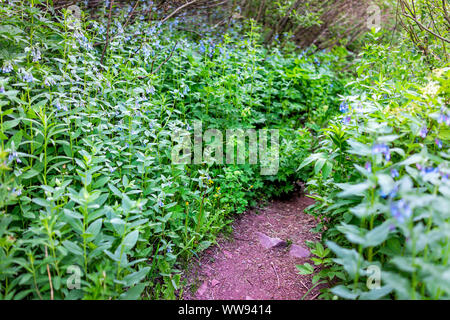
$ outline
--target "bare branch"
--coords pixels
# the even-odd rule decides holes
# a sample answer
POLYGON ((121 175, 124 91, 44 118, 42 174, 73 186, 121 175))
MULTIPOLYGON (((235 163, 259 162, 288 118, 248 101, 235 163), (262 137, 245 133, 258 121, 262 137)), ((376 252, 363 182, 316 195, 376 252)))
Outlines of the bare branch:
POLYGON ((174 10, 174 11, 165 18, 162 21, 161 19, 161 24, 163 23, 173 16, 178 12, 186 7, 195 3, 199 1, 200 0, 194 0, 189 2, 188 2, 174 10))

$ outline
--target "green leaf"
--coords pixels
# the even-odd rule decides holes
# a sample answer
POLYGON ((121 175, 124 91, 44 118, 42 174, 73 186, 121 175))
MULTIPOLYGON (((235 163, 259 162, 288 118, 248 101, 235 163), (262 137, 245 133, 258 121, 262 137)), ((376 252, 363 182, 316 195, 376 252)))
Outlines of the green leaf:
POLYGON ((307 263, 306 263, 302 265, 296 265, 296 267, 299 271, 299 274, 302 275, 308 275, 313 273, 314 272, 314 268, 311 264, 307 263))
POLYGON ((126 248, 126 249, 131 250, 135 245, 138 239, 139 234, 139 230, 135 230, 131 232, 123 239, 122 245, 126 248))
POLYGON ((125 276, 123 280, 127 286, 132 286, 138 283, 147 275, 151 268, 150 267, 146 267, 136 272, 134 272, 125 276))
POLYGON ((353 292, 349 289, 343 285, 339 285, 337 286, 332 288, 331 291, 334 294, 342 298, 351 300, 355 300, 358 296, 358 294, 353 292))
POLYGON ((85 233, 90 235, 89 238, 93 239, 97 236, 101 229, 102 223, 102 219, 97 219, 97 220, 90 224, 85 233))
POLYGON ((76 255, 83 256, 83 250, 75 243, 71 241, 67 240, 63 242, 63 246, 70 252, 76 255))
POLYGON ((120 295, 120 299, 123 300, 137 300, 140 298, 141 294, 145 288, 147 286, 144 284, 139 284, 129 289, 124 293, 120 295))

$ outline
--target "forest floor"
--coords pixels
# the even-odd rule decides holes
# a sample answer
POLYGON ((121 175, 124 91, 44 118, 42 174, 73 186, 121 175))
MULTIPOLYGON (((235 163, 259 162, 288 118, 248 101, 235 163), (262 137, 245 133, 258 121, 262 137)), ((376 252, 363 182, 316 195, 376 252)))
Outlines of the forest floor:
MULTIPOLYGON (((193 258, 184 278, 186 284, 183 299, 192 300, 298 300, 312 287, 311 281, 312 275, 299 275, 295 264, 303 264, 309 260, 310 252, 304 241, 316 241, 320 239, 320 234, 309 231, 316 225, 315 218, 304 213, 304 209, 314 203, 311 198, 296 194, 286 200, 272 200, 266 207, 259 209, 253 209, 237 217, 232 226, 233 231, 231 235, 219 237, 216 245, 209 248, 202 253, 198 259, 193 258)), ((314 288, 304 299, 315 299, 319 293, 319 288, 314 288)))

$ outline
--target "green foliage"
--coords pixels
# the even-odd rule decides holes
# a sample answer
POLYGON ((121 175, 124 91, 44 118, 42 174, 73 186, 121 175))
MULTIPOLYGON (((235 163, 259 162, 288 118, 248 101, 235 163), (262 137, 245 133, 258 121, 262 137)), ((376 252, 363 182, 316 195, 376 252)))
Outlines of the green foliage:
POLYGON ((181 294, 180 275, 184 262, 213 243, 218 232, 228 224, 230 214, 243 211, 258 200, 290 191, 293 181, 306 175, 294 171, 311 146, 311 134, 306 130, 295 129, 315 117, 322 119, 336 111, 338 102, 335 93, 342 91, 342 84, 332 71, 334 56, 323 52, 315 58, 294 54, 285 55, 262 48, 254 25, 244 28, 248 33, 240 40, 238 29, 217 38, 209 37, 196 43, 181 32, 173 32, 179 22, 175 20, 162 26, 139 19, 122 30, 126 10, 118 12, 111 22, 111 40, 106 49, 103 65, 100 61, 105 44, 107 20, 102 15, 98 21, 81 20, 79 30, 68 12, 61 16, 51 8, 35 7, 36 1, 20 5, 16 2, 1 7, 0 42, 0 127, 1 148, 0 153, 0 298, 5 299, 98 299, 177 298, 181 294), (260 175, 258 166, 176 165, 171 163, 171 133, 178 129, 190 128, 193 120, 202 120, 205 128, 267 128, 276 125, 281 130, 280 174, 273 178, 260 175))
MULTIPOLYGON (((345 275, 331 291, 334 295, 347 299, 378 299, 385 298, 408 299, 448 299, 450 295, 448 281, 450 213, 449 150, 450 145, 449 124, 450 72, 448 68, 437 69, 430 73, 422 57, 406 44, 399 43, 396 49, 374 42, 367 45, 356 67, 359 77, 351 84, 352 94, 344 97, 340 109, 344 114, 327 129, 323 130, 321 145, 317 152, 304 160, 299 168, 304 168, 314 164, 314 177, 307 182, 317 201, 308 211, 322 219, 316 231, 323 231, 327 246, 335 254, 333 270, 338 266, 345 275), (381 286, 377 289, 368 287, 372 275, 368 270, 374 267, 380 269, 381 286)), ((377 41, 377 34, 372 34, 373 39, 377 41)), ((330 297, 328 290, 323 297, 330 297)))

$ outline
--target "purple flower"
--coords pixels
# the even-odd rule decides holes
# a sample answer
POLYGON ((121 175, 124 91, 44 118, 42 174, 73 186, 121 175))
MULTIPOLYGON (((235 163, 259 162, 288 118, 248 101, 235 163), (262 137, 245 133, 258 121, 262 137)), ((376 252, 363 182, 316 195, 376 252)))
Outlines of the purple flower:
POLYGON ((30 83, 34 81, 35 80, 32 74, 30 73, 24 72, 23 76, 22 77, 23 81, 28 82, 26 83, 30 83))
POLYGON ((164 203, 160 200, 158 200, 158 203, 159 207, 164 207, 164 203))
POLYGON ((372 153, 373 155, 382 154, 385 156, 385 160, 390 162, 391 156, 389 147, 385 144, 374 144, 372 148, 372 153))
POLYGON ((340 105, 339 107, 339 111, 343 113, 347 113, 349 109, 348 105, 344 100, 340 105))
POLYGON ((3 64, 2 71, 4 73, 8 73, 12 71, 13 69, 13 67, 11 63, 10 62, 6 62, 3 64))
POLYGON ((420 130, 419 135, 420 137, 425 138, 427 135, 428 131, 427 127, 424 127, 420 130))
POLYGON ((399 186, 396 186, 387 194, 384 193, 383 190, 380 190, 380 196, 385 199, 389 197, 390 199, 394 198, 397 194, 399 188, 397 187, 399 186))
POLYGON ((55 79, 50 78, 46 78, 44 82, 44 85, 48 87, 55 85, 57 83, 53 80, 55 79))
POLYGON ((399 173, 397 169, 394 168, 390 170, 391 176, 393 178, 399 177, 399 173))
POLYGON ((437 138, 436 137, 435 142, 436 144, 439 149, 443 148, 442 147, 442 141, 437 138))
POLYGON ((200 49, 199 47, 200 53, 204 54, 203 53, 207 50, 206 49, 204 45, 202 41, 200 44, 200 49))
POLYGON ((146 89, 146 93, 148 94, 152 94, 152 96, 155 92, 155 88, 152 86, 150 86, 150 87, 146 89))
POLYGON ((398 222, 403 223, 405 220, 410 218, 412 214, 412 210, 408 204, 402 199, 400 200, 392 203, 390 207, 392 216, 397 219, 398 222))
POLYGON ((384 154, 389 152, 389 147, 385 144, 374 144, 372 148, 372 155, 381 154, 379 153, 384 154))
POLYGON ((435 173, 439 171, 439 169, 431 166, 427 167, 426 166, 423 170, 422 168, 422 173, 424 174, 428 174, 435 173))
POLYGON ((190 90, 189 86, 185 85, 184 89, 183 90, 183 95, 186 95, 190 90))
POLYGON ((0 93, 5 93, 5 90, 4 86, 1 86, 0 89, 0 93))
POLYGON ((446 114, 442 113, 441 113, 438 118, 438 120, 437 120, 439 124, 444 123, 447 121, 448 117, 446 114))
POLYGON ((351 120, 351 116, 346 116, 342 119, 342 123, 345 125, 348 125, 349 124, 351 120))
POLYGON ((371 162, 367 161, 365 164, 365 169, 369 172, 373 171, 372 170, 371 162))
POLYGON ((10 161, 14 161, 15 159, 17 163, 21 163, 22 162, 18 156, 17 152, 15 151, 13 151, 13 152, 9 154, 8 159, 10 161))
POLYGON ((33 59, 31 60, 34 62, 38 62, 41 58, 41 53, 39 49, 37 48, 33 48, 31 51, 31 55, 33 59))

